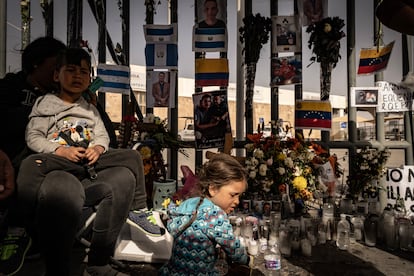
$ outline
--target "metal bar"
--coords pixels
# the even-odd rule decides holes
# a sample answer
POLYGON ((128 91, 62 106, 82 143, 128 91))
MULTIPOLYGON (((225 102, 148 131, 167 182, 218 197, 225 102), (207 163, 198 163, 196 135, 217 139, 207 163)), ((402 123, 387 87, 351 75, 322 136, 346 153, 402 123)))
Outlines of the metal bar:
MULTIPOLYGON (((175 76, 175 80, 176 84, 173 92, 175 96, 174 98, 175 102, 174 107, 169 109, 169 119, 168 124, 172 133, 177 134, 178 132, 178 76, 178 72, 175 76)), ((177 179, 178 169, 178 152, 173 150, 169 150, 169 164, 170 178, 177 179)), ((177 9, 178 11, 178 0, 170 0, 170 11, 171 15, 170 17, 171 23, 178 23, 177 9)), ((178 185, 178 180, 175 184, 178 185)), ((177 35, 178 37, 178 32, 177 35)))
POLYGON ((6 44, 7 30, 6 26, 7 20, 7 12, 6 14, 7 6, 7 1, 0 1, 0 61, 1 59, 0 66, 0 79, 1 77, 2 79, 6 72, 6 44))

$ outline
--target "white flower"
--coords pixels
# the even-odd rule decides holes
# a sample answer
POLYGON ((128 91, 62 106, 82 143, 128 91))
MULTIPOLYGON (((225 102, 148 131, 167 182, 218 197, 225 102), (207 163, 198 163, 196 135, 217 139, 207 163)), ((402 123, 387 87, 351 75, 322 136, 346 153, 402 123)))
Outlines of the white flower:
POLYGON ((256 178, 256 171, 255 170, 251 170, 249 173, 249 178, 254 179, 256 178))
POLYGON ((263 158, 264 156, 264 152, 260 149, 256 149, 253 154, 253 156, 259 159, 263 158))
POLYGON ((155 115, 151 113, 148 113, 144 119, 143 117, 143 122, 146 123, 154 123, 155 117, 155 115))
POLYGON ((284 163, 287 167, 292 168, 293 168, 294 164, 294 163, 292 159, 293 158, 287 157, 284 161, 284 163))
POLYGON ((246 144, 245 147, 246 151, 248 152, 252 152, 254 149, 254 144, 252 143, 248 143, 250 144, 246 144))
POLYGON ((293 175, 296 176, 301 176, 303 173, 303 171, 300 167, 296 166, 295 167, 294 171, 295 171, 293 175))
POLYGON ((265 164, 261 164, 259 167, 259 174, 262 176, 266 176, 267 170, 267 165, 265 164))
POLYGON ((285 168, 281 167, 280 168, 279 166, 278 171, 280 175, 284 175, 286 172, 285 168))
POLYGON ((259 160, 253 157, 252 159, 251 157, 251 165, 255 167, 259 164, 259 160))

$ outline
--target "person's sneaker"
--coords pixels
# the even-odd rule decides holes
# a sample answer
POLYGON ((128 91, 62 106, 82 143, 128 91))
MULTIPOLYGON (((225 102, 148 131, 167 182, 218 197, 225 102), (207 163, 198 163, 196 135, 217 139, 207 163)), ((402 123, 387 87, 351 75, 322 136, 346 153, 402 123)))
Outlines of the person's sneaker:
POLYGON ((6 237, 1 241, 0 246, 0 275, 14 275, 20 270, 23 265, 26 254, 31 245, 31 238, 27 234, 24 228, 9 228, 6 237))
POLYGON ((83 276, 125 276, 129 275, 118 271, 112 267, 108 264, 109 265, 99 266, 86 266, 85 270, 84 271, 83 276))
POLYGON ((153 216, 152 212, 150 211, 130 211, 127 219, 127 223, 132 226, 137 228, 144 232, 145 234, 153 236, 161 236, 165 234, 165 229, 157 225, 156 219, 153 216))

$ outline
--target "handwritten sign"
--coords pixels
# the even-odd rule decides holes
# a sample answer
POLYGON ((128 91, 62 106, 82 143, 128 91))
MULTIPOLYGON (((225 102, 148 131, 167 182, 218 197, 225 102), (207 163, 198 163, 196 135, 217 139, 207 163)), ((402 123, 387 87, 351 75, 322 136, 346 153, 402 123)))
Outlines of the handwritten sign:
POLYGON ((400 112, 407 111, 411 110, 413 105, 412 98, 412 93, 407 89, 403 87, 384 81, 380 81, 375 84, 379 87, 379 97, 378 101, 377 112, 400 112))
POLYGON ((410 211, 414 213, 414 166, 405 166, 402 168, 389 168, 386 173, 385 178, 385 187, 387 196, 387 204, 393 207, 396 203, 396 199, 399 197, 403 199, 405 204, 405 208, 410 211))

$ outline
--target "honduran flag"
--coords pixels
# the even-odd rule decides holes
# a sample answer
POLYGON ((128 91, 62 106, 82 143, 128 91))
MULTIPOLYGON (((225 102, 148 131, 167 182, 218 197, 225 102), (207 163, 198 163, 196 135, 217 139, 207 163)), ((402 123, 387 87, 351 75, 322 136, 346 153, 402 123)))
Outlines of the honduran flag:
POLYGON ((362 48, 360 52, 360 58, 358 70, 358 74, 370 74, 384 70, 387 66, 392 50, 394 43, 394 41, 389 44, 385 46, 368 48, 362 48))
POLYGON ((331 105, 329 101, 323 101, 297 100, 295 106, 295 129, 310 129, 331 130, 331 105))
POLYGON ((195 59, 195 87, 214 86, 228 86, 229 73, 228 62, 227 58, 207 59, 205 58, 195 59))
POLYGON ((173 43, 173 44, 177 43, 177 25, 175 22, 174 24, 164 25, 160 25, 148 24, 143 26, 144 30, 144 35, 147 43, 166 43, 168 44, 173 43))
POLYGON ((130 91, 130 70, 129 66, 104 64, 99 64, 97 70, 97 74, 99 78, 103 80, 103 85, 99 89, 100 92, 108 92, 125 94, 129 95, 130 91))
POLYGON ((227 52, 227 32, 226 28, 198 28, 194 25, 193 32, 193 51, 198 52, 227 52))
POLYGON ((156 44, 152 43, 146 45, 145 51, 146 63, 147 69, 177 69, 178 65, 178 51, 177 44, 156 44))

